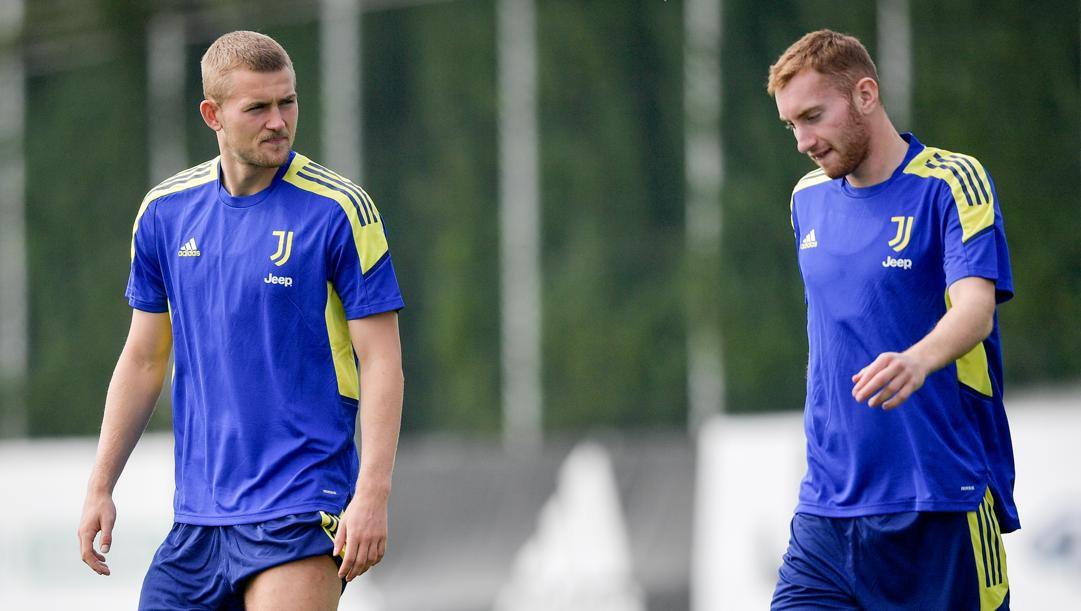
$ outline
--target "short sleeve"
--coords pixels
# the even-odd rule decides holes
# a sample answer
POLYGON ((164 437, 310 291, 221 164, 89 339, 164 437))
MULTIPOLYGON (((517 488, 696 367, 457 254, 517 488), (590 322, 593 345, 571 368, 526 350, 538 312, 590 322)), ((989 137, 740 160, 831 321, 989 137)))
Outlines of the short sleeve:
POLYGON ((131 253, 131 266, 125 296, 132 308, 152 313, 162 313, 168 311, 167 295, 156 244, 156 206, 152 203, 145 207, 135 220, 131 253))
POLYGON ((1001 209, 991 177, 973 157, 959 157, 956 162, 959 178, 953 186, 943 183, 942 193, 944 269, 947 287, 964 277, 980 277, 995 281, 997 303, 1008 301, 1013 295, 1012 275, 1001 209))
POLYGON ((346 319, 357 319, 384 312, 401 310, 404 306, 391 258, 383 219, 375 214, 374 207, 371 218, 378 219, 361 225, 358 218, 350 218, 342 210, 336 211, 329 233, 328 256, 328 276, 343 305, 346 319))

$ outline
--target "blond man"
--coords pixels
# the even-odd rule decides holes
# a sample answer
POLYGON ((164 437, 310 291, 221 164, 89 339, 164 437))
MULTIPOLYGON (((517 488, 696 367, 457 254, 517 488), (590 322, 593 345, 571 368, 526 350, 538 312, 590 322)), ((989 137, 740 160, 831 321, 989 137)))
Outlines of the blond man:
POLYGON ((287 52, 269 36, 240 30, 223 35, 208 48, 201 62, 204 96, 198 111, 217 139, 221 156, 179 173, 151 189, 140 205, 133 228, 131 270, 126 296, 133 309, 132 326, 108 389, 98 450, 78 531, 83 561, 98 574, 110 574, 104 555, 110 549, 116 512, 111 493, 152 412, 172 352, 175 363, 173 390, 175 465, 174 527, 156 554, 142 586, 140 609, 335 609, 345 584, 380 561, 386 550, 388 498, 400 424, 403 384, 397 313, 403 306, 380 215, 370 197, 351 181, 292 150, 299 112, 294 70, 287 52), (359 456, 353 438, 359 408, 363 451, 359 456))
POLYGON ((791 218, 808 311, 809 360, 805 417, 808 464, 773 600, 772 609, 1008 609, 1010 593, 1001 534, 1020 527, 1013 496, 1014 466, 1009 428, 1002 400, 1002 362, 996 308, 1014 293, 999 201, 989 174, 975 158, 922 144, 911 134, 896 131, 880 98, 877 72, 864 46, 855 38, 823 29, 806 35, 786 50, 769 70, 768 91, 775 99, 780 118, 795 137, 797 149, 819 166, 797 182, 791 201, 791 218))

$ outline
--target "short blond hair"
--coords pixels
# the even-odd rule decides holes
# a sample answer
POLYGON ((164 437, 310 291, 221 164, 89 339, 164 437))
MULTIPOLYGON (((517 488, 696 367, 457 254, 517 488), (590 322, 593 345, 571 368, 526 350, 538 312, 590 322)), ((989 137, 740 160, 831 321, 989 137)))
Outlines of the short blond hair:
POLYGON ((204 54, 200 63, 204 98, 220 103, 226 99, 229 94, 226 76, 235 69, 242 68, 257 72, 274 72, 284 69, 294 72, 290 57, 282 46, 269 36, 254 31, 234 31, 223 35, 213 42, 204 54))
POLYGON ((768 93, 772 96, 788 84, 791 79, 805 69, 810 68, 828 77, 838 89, 847 94, 861 78, 869 77, 878 82, 877 70, 867 50, 857 38, 826 29, 822 29, 805 35, 790 46, 770 68, 767 86, 768 93))

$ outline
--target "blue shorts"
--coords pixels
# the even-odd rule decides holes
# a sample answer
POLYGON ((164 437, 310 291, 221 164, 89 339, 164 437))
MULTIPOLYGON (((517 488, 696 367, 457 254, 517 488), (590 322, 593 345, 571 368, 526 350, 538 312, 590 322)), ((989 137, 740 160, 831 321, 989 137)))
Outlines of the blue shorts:
POLYGON ((797 513, 792 520, 789 547, 784 556, 771 610, 847 609, 899 610, 904 609, 937 609, 956 611, 1009 611, 1009 591, 1005 552, 989 494, 974 512, 915 512, 848 518, 830 518, 797 513))
MULTIPOLYGON (((146 611, 244 609, 243 596, 247 580, 259 573, 274 566, 309 557, 332 554, 334 537, 338 526, 338 517, 319 511, 287 516, 259 523, 222 526, 205 526, 176 523, 156 553, 144 580, 138 609, 146 611)), ((342 558, 334 557, 339 566, 342 558)))

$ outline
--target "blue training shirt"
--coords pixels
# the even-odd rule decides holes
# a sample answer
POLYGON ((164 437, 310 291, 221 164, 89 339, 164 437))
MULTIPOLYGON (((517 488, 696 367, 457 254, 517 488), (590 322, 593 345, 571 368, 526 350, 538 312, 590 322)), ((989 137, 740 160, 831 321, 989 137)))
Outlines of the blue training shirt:
POLYGON ((1004 407, 1001 350, 997 314, 991 335, 958 361, 928 376, 923 387, 895 410, 872 409, 852 398, 852 376, 883 352, 905 350, 926 336, 949 308, 947 287, 961 278, 973 276, 994 280, 999 304, 1013 297, 1013 286, 1000 206, 990 176, 975 158, 923 145, 910 134, 902 135, 910 145, 905 159, 886 182, 866 188, 855 188, 843 178, 829 179, 820 169, 809 173, 795 187, 791 202, 791 217, 807 302, 809 357, 805 419, 808 470, 801 485, 797 512, 830 517, 846 517, 914 511, 974 511, 990 488, 1002 533, 1020 528, 1013 497, 1014 465, 1011 440, 1004 407))
POLYGON ((131 271, 126 294, 132 308, 171 315, 174 353, 173 420, 175 439, 175 522, 204 525, 251 523, 305 511, 341 512, 352 494, 359 466, 354 437, 359 395, 357 364, 346 321, 403 308, 381 217, 370 197, 352 182, 299 154, 292 153, 265 190, 249 196, 231 196, 222 184, 218 158, 193 167, 157 185, 144 199, 134 222, 131 271))

